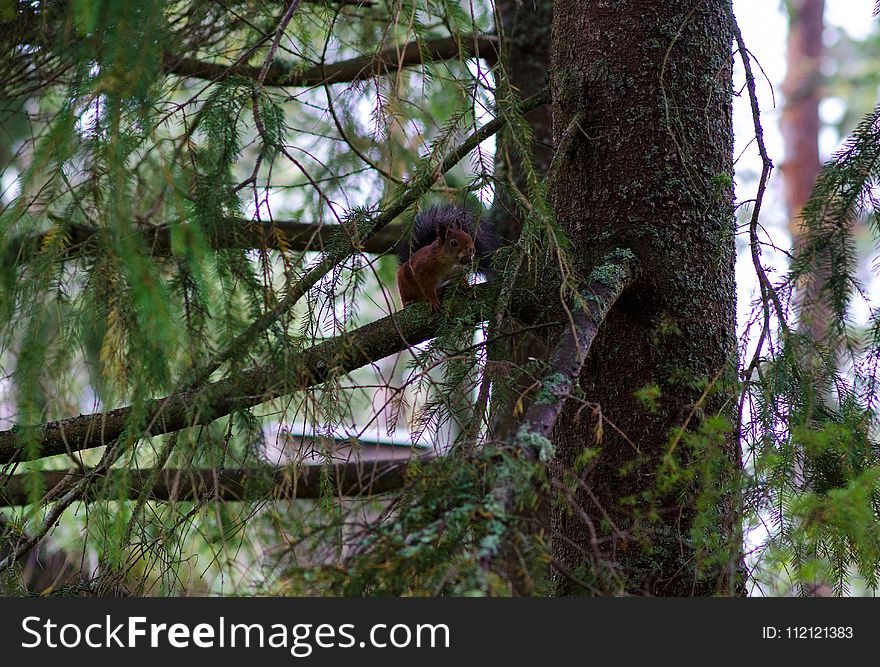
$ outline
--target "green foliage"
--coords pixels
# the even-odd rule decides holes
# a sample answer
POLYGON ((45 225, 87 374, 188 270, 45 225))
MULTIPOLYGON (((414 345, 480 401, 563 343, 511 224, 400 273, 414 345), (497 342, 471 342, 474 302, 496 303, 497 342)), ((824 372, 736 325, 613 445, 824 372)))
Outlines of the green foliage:
POLYGON ((856 587, 876 591, 880 559, 877 540, 878 512, 877 382, 880 319, 872 305, 866 323, 854 322, 854 300, 865 298, 870 305, 876 299, 859 278, 860 262, 856 241, 858 223, 866 219, 873 236, 878 236, 876 189, 880 151, 880 110, 876 109, 861 122, 846 143, 825 166, 803 213, 804 233, 787 282, 777 288, 783 301, 794 293, 799 295, 801 330, 782 329, 773 345, 773 354, 755 369, 750 395, 752 419, 745 428, 748 482, 744 492, 753 525, 768 525, 769 538, 760 550, 768 566, 762 572, 774 587, 773 573, 788 568, 790 581, 805 595, 823 582, 842 595, 856 587), (806 332, 812 321, 826 331, 824 340, 814 340, 806 332))
POLYGON ((437 459, 415 471, 403 494, 374 525, 350 559, 347 568, 329 573, 329 582, 332 591, 342 595, 439 595, 478 596, 508 594, 503 571, 497 571, 500 562, 497 557, 512 538, 510 530, 518 525, 516 517, 508 515, 495 490, 503 486, 526 504, 535 502, 536 482, 542 474, 542 465, 526 465, 500 452, 497 457, 487 450, 477 459, 445 457, 437 459))
MULTIPOLYGON (((314 432, 331 444, 317 457, 327 462, 353 423, 383 434, 408 426, 414 439, 471 419, 470 400, 483 363, 472 322, 450 317, 433 343, 378 374, 369 367, 304 388, 298 352, 394 310, 394 263, 354 252, 375 232, 381 215, 402 200, 411 209, 435 201, 478 201, 475 192, 491 183, 491 154, 463 161, 436 184, 440 161, 478 126, 477 117, 496 95, 462 57, 431 64, 426 41, 450 35, 469 50, 471 35, 494 25, 487 7, 472 10, 451 0, 415 4, 390 0, 365 9, 313 2, 300 5, 271 58, 281 70, 295 73, 416 41, 426 64, 366 80, 306 90, 274 87, 254 76, 271 53, 277 10, 240 0, 228 4, 78 0, 71 3, 30 3, 2 39, 38 42, 40 49, 3 48, 7 78, 0 86, 0 124, 10 138, 0 153, 5 190, 0 205, 0 363, 7 378, 0 416, 18 425, 19 445, 32 461, 2 471, 27 475, 30 505, 7 511, 22 535, 48 535, 50 545, 80 555, 92 590, 159 594, 305 590, 328 563, 340 561, 356 509, 340 504, 333 469, 324 464, 318 501, 286 504, 255 480, 245 488, 264 501, 213 502, 210 493, 191 501, 159 503, 148 500, 148 488, 159 481, 140 472, 160 466, 182 472, 245 468, 302 458, 295 445, 266 437, 263 428, 279 421, 314 432), (105 448, 41 460, 39 423, 122 407, 132 408, 121 435, 105 448), (281 369, 270 400, 202 425, 202 415, 216 408, 199 386, 209 379, 236 382, 243 371, 260 365, 281 369), (85 481, 78 472, 64 489, 80 480, 94 503, 68 499, 59 523, 51 520, 41 471, 72 468, 97 472, 85 481), (189 427, 170 435, 150 435, 165 416, 151 414, 151 400, 193 387, 186 403, 189 427), (327 245, 296 251, 275 220, 314 222, 346 231, 327 245), (284 313, 272 311, 316 262, 320 250, 340 261, 284 313), (253 67, 210 80, 182 74, 182 61, 253 67), (285 567, 319 553, 295 580, 284 577, 285 567), (377 376, 393 398, 377 408, 377 376), (246 218, 260 222, 263 231, 241 231, 246 218), (413 183, 429 192, 411 201, 413 183), (278 546, 287 535, 291 551, 278 546)), ((482 569, 501 550, 510 517, 501 516, 485 480, 489 465, 455 467, 451 458, 447 474, 458 486, 457 496, 417 509, 418 494, 408 494, 393 505, 425 552, 403 554, 411 565, 430 555, 432 515, 444 512, 464 543, 435 553, 473 568, 448 589, 486 593, 504 586, 482 569), (490 516, 476 534, 466 524, 490 516)), ((526 132, 514 95, 505 93, 504 116, 526 132)), ((407 588, 421 594, 441 580, 425 575, 407 588)), ((376 545, 398 519, 383 509, 376 545)), ((437 478, 425 478, 423 493, 438 493, 437 478)), ((364 579, 364 593, 382 589, 364 579)))
POLYGON ((662 389, 656 384, 650 384, 635 392, 635 396, 640 403, 648 410, 656 413, 659 408, 659 401, 662 396, 662 389))

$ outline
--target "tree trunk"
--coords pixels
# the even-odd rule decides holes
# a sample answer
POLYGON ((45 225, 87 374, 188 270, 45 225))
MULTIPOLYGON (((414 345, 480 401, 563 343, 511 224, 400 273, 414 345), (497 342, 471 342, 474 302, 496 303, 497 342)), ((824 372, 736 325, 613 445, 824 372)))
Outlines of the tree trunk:
MULTIPOLYGON (((788 0, 789 30, 787 44, 787 72, 781 88, 785 99, 780 125, 784 141, 785 159, 782 170, 786 206, 789 214, 789 226, 794 248, 799 247, 802 229, 801 211, 809 199, 821 167, 818 142, 820 129, 819 106, 822 95, 822 73, 824 0, 788 0)), ((821 303, 819 297, 826 283, 829 270, 826 261, 819 259, 814 279, 798 292, 797 303, 801 330, 809 332, 815 341, 824 341, 827 335, 828 308, 821 303)))
MULTIPOLYGON (((787 71, 781 87, 785 100, 780 122, 785 154, 782 172, 782 180, 793 246, 798 252, 804 240, 802 211, 809 199, 821 169, 819 150, 819 135, 821 128, 819 105, 822 98, 822 73, 824 18, 824 0, 788 0, 787 71)), ((831 268, 827 252, 819 252, 816 257, 811 280, 801 282, 795 301, 799 330, 818 343, 826 342, 828 334, 828 323, 832 316, 830 309, 821 297, 827 286, 831 268)), ((817 386, 826 372, 816 348, 803 347, 800 363, 805 378, 815 373, 817 386)), ((806 452, 799 450, 795 454, 795 480, 801 490, 808 492, 810 487, 805 478, 806 452)), ((801 588, 812 597, 830 596, 831 586, 820 578, 801 588)), ((818 395, 827 406, 835 406, 834 392, 826 390, 818 395)))
MULTIPOLYGON (((497 342, 489 346, 487 371, 493 386, 490 416, 490 438, 507 443, 513 439, 533 396, 536 381, 526 370, 532 359, 544 359, 548 353, 544 330, 529 329, 526 323, 510 318, 502 322, 497 342)), ((502 36, 503 70, 499 72, 499 88, 510 87, 522 98, 528 98, 546 88, 550 57, 553 0, 534 0, 524 3, 519 0, 497 0, 498 32, 502 36)), ((496 193, 490 214, 493 223, 501 238, 513 242, 519 238, 526 213, 518 207, 502 183, 509 183, 528 196, 524 167, 519 158, 520 152, 509 146, 501 134, 495 159, 496 193)), ((554 155, 552 109, 548 103, 526 115, 532 130, 532 165, 538 174, 546 175, 554 155)), ((530 570, 541 566, 546 571, 546 566, 526 562, 509 547, 504 556, 505 575, 514 596, 531 596, 536 572, 530 570)), ((530 512, 531 520, 523 524, 522 529, 534 535, 546 529, 549 523, 549 503, 542 502, 530 512)))
MULTIPOLYGON (((553 0, 534 0, 524 3, 519 0, 498 0, 499 30, 502 34, 503 72, 507 84, 516 91, 521 98, 527 98, 540 92, 547 84, 547 73, 550 61, 550 53, 553 0)), ((526 115, 533 132, 533 144, 532 149, 535 169, 541 174, 545 174, 553 158, 552 109, 548 104, 526 115)), ((514 205, 501 189, 493 204, 493 218, 501 237, 512 240, 518 238, 521 227, 521 219, 514 205)), ((521 191, 525 191, 525 180, 515 152, 510 150, 501 136, 499 142, 495 164, 496 175, 515 184, 521 191)))
MULTIPOLYGON (((498 76, 506 77, 506 84, 524 99, 536 94, 546 87, 550 55, 553 0, 535 0, 525 3, 520 0, 498 0, 497 7, 500 20, 499 31, 503 37, 503 73, 498 76)), ((548 354, 543 332, 533 330, 515 334, 510 332, 522 328, 521 323, 509 321, 499 343, 490 352, 496 376, 510 377, 511 369, 523 369, 531 359, 542 359, 548 354)), ((491 435, 499 440, 511 440, 531 399, 534 378, 524 374, 517 377, 504 392, 495 392, 492 399, 491 435)), ((546 174, 553 157, 553 126, 551 105, 546 105, 526 115, 533 132, 532 158, 538 174, 546 174)), ((491 213, 492 220, 501 237, 512 242, 519 237, 525 212, 521 211, 503 187, 499 184, 491 213)), ((526 195, 525 176, 516 151, 507 146, 502 134, 499 139, 495 163, 495 174, 499 181, 511 183, 526 195)))
POLYGON ((736 468, 736 443, 730 432, 736 363, 731 98, 731 8, 729 0, 683 3, 670 0, 624 0, 608 3, 557 0, 554 9, 551 73, 555 138, 558 142, 577 114, 581 116, 580 130, 549 187, 558 221, 572 241, 574 266, 583 278, 611 248, 632 249, 642 264, 642 277, 611 310, 579 378, 584 400, 570 399, 553 433, 557 456, 552 467, 554 592, 561 595, 597 592, 661 595, 708 595, 732 589, 740 553, 729 491, 736 468), (727 428, 708 418, 721 414, 727 428))
POLYGON ((810 195, 821 168, 818 141, 820 129, 819 106, 822 96, 823 15, 824 11, 824 0, 789 0, 789 29, 787 45, 787 72, 781 88, 785 98, 780 125, 784 141, 785 159, 782 170, 785 201, 790 217, 790 228, 794 238, 800 234, 800 214, 810 195))

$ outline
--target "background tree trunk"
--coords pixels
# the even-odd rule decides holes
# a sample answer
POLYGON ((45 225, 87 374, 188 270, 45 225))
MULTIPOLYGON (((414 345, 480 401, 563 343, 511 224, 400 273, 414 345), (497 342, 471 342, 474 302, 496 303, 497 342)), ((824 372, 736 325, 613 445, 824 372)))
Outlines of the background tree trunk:
MULTIPOLYGON (((823 94, 822 64, 824 53, 823 37, 824 27, 824 0, 787 0, 788 32, 786 57, 787 69, 781 88, 785 99, 780 124, 784 144, 785 158, 782 170, 782 180, 793 248, 799 250, 804 237, 802 211, 809 199, 821 169, 819 149, 819 134, 821 130, 819 107, 823 94)), ((830 310, 820 297, 827 284, 830 271, 829 258, 824 253, 818 257, 814 276, 796 294, 796 308, 801 332, 808 333, 813 340, 820 343, 827 340, 830 310)), ((814 349, 804 355, 801 366, 805 374, 821 373, 820 360, 814 349)), ((818 579, 805 589, 811 596, 824 597, 831 595, 831 587, 824 581, 818 579)), ((810 486, 804 478, 805 452, 798 451, 796 461, 796 478, 805 492, 810 486)), ((832 392, 824 392, 822 398, 829 406, 835 403, 832 392)))
MULTIPOLYGON (((503 73, 498 74, 524 99, 540 92, 547 84, 547 73, 550 61, 551 32, 553 12, 553 0, 534 0, 524 3, 519 0, 499 0, 497 4, 503 52, 502 59, 503 73)), ((534 166, 539 173, 545 174, 553 158, 553 121, 551 105, 546 105, 526 115, 533 132, 533 149, 534 166)), ((521 227, 521 213, 502 189, 497 194, 492 213, 497 230, 504 238, 512 240, 518 238, 521 227)), ((506 144, 502 135, 499 140, 495 166, 496 175, 513 183, 520 191, 525 191, 525 179, 517 157, 506 144)))
MULTIPOLYGON (((784 141, 785 159, 782 170, 785 201, 789 217, 789 228, 795 249, 799 246, 802 228, 801 211, 809 199, 814 185, 821 169, 818 140, 821 128, 819 105, 822 98, 822 73, 824 14, 824 0, 789 0, 787 4, 789 17, 787 48, 787 68, 782 90, 785 99, 780 125, 784 141)), ((818 298, 827 279, 828 269, 820 264, 817 268, 815 280, 799 293, 797 306, 802 330, 809 331, 815 341, 824 341, 827 335, 828 309, 822 307, 818 298)))
POLYGON ((785 98, 780 125, 784 141, 785 159, 782 171, 785 200, 790 217, 790 231, 795 238, 799 235, 801 223, 799 218, 801 210, 809 198, 821 167, 818 140, 820 130, 819 105, 822 98, 823 17, 825 0, 789 0, 787 4, 789 13, 789 27, 786 58, 787 64, 786 76, 782 84, 782 91, 785 98))
POLYGON ((570 399, 555 429, 553 537, 554 589, 557 594, 583 594, 592 590, 657 595, 704 595, 726 590, 740 550, 732 538, 734 520, 724 491, 735 468, 735 440, 727 433, 712 433, 705 419, 716 414, 733 417, 729 391, 736 367, 734 264, 734 222, 732 212, 731 9, 729 0, 689 3, 628 0, 611 4, 560 0, 554 6, 551 77, 553 93, 554 137, 558 141, 577 113, 585 119, 550 188, 558 222, 573 241, 575 265, 583 278, 609 249, 622 246, 635 252, 643 266, 642 279, 622 297, 603 326, 580 377, 585 403, 570 399), (726 558, 705 558, 703 540, 721 524, 728 527, 721 540, 726 558), (686 466, 696 475, 679 474, 686 466))

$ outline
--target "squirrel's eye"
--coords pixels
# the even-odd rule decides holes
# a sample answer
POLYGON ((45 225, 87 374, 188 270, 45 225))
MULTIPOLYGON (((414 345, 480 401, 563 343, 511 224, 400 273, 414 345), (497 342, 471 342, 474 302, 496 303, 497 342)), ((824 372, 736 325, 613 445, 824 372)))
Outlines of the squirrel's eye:
POLYGON ((457 240, 453 239, 450 242, 450 246, 453 247, 457 247, 459 244, 457 240))

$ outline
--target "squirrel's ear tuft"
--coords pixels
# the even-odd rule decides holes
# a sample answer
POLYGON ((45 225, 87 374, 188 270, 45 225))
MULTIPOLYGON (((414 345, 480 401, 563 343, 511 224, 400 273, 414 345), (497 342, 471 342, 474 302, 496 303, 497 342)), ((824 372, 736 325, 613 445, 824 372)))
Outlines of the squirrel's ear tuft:
POLYGON ((440 224, 437 227, 437 236, 441 242, 445 242, 448 234, 448 226, 440 224))

